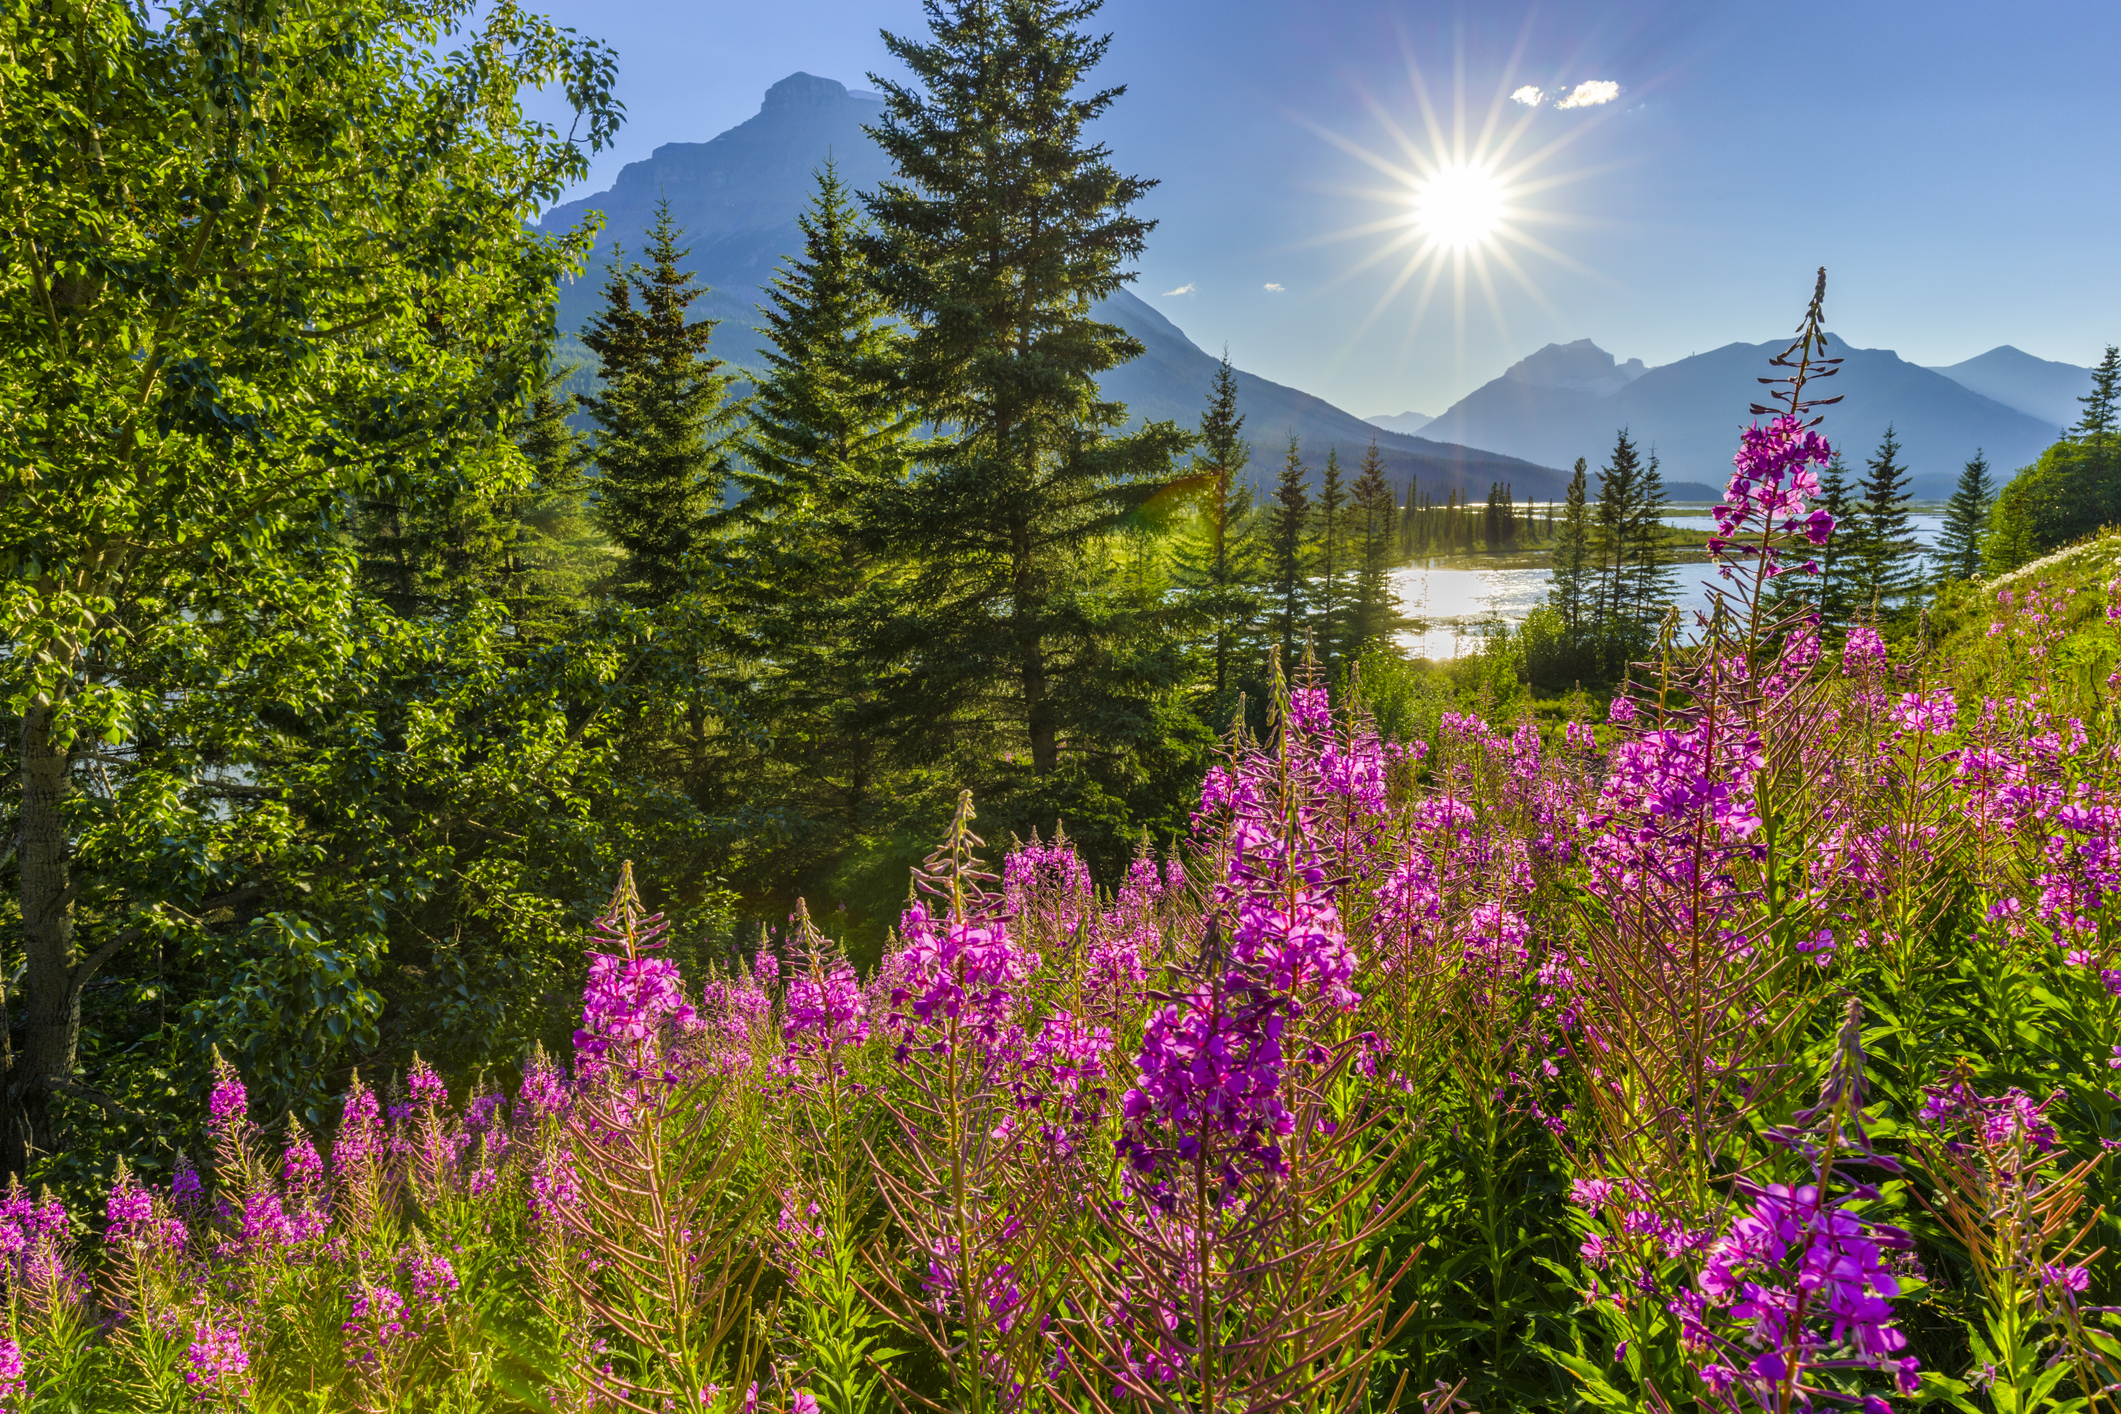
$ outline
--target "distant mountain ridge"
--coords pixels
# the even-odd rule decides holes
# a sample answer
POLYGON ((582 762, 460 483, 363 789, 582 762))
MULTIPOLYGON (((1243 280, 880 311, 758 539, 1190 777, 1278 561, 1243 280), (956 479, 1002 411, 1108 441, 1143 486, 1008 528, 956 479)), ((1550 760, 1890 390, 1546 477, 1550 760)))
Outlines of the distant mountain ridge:
MULTIPOLYGON (((1667 482, 1724 483, 1747 407, 1762 395, 1758 380, 1785 343, 1734 344, 1651 369, 1632 359, 1622 365, 1587 339, 1545 347, 1452 405, 1423 431, 1428 436, 1554 465, 1570 464, 1578 455, 1599 466, 1623 427, 1640 447, 1657 452, 1667 482)), ((1906 362, 1889 350, 1857 349, 1834 335, 1832 353, 1845 359, 1831 383, 1813 385, 1819 395, 1843 397, 1827 414, 1824 431, 1854 470, 1874 451, 1888 423, 1896 428, 1918 499, 1948 497, 1964 462, 1979 448, 2003 475, 2033 461, 2059 434, 2060 424, 2036 418, 1935 371, 1906 362)))
MULTIPOLYGON (((623 169, 609 191, 553 207, 540 223, 548 231, 570 228, 594 210, 606 217, 587 275, 560 287, 560 329, 574 335, 597 307, 604 269, 616 244, 636 253, 659 198, 667 198, 689 248, 685 264, 712 288, 695 309, 723 321, 712 343, 715 354, 748 369, 760 365, 759 306, 781 260, 801 247, 795 218, 814 195, 814 172, 830 155, 848 186, 869 191, 892 173, 889 161, 865 131, 884 111, 876 96, 851 92, 836 81, 798 72, 768 89, 759 113, 705 143, 668 143, 623 169)), ((1352 480, 1355 463, 1373 438, 1395 483, 1418 477, 1422 492, 1438 496, 1456 490, 1483 497, 1490 482, 1508 482, 1519 499, 1558 497, 1566 480, 1559 471, 1526 460, 1439 442, 1372 425, 1312 395, 1239 371, 1239 396, 1254 451, 1250 472, 1254 482, 1271 484, 1292 431, 1314 478, 1330 447, 1338 450, 1352 480)), ((1218 362, 1155 309, 1124 289, 1096 307, 1098 316, 1127 328, 1149 351, 1099 380, 1107 395, 1124 402, 1137 420, 1167 420, 1196 425, 1218 362)))
POLYGON ((1403 413, 1371 416, 1363 420, 1384 430, 1410 434, 1418 433, 1434 420, 1434 416, 1410 410, 1403 413))
POLYGON ((2080 399, 2090 392, 2093 369, 2039 358, 2004 344, 1981 355, 1950 366, 1931 367, 1935 371, 1973 391, 2061 429, 2075 426, 2083 412, 2080 399))

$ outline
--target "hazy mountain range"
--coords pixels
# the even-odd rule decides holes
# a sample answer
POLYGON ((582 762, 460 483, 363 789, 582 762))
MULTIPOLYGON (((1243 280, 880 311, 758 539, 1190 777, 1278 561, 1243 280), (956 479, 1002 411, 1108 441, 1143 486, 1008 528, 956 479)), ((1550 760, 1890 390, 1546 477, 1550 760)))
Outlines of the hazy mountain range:
MULTIPOLYGON (((1520 500, 1557 496, 1577 456, 1599 465, 1621 426, 1660 457, 1665 479, 1682 498, 1718 493, 1767 359, 1783 344, 1732 344, 1660 367, 1616 359, 1588 339, 1541 348, 1432 419, 1414 411, 1363 420, 1313 395, 1239 371, 1239 394, 1253 448, 1252 480, 1271 482, 1292 432, 1314 473, 1332 446, 1350 466, 1374 438, 1396 482, 1418 477, 1424 493, 1466 490, 1478 499, 1491 481, 1509 482, 1520 500)), ((546 230, 572 226, 594 209, 606 218, 589 273, 560 290, 560 328, 575 334, 596 306, 603 267, 616 243, 636 253, 659 197, 667 197, 690 250, 685 263, 712 287, 700 311, 722 319, 714 351, 740 366, 757 366, 760 290, 801 240, 793 218, 812 197, 815 170, 830 155, 850 188, 872 190, 891 166, 862 128, 881 117, 881 99, 800 72, 771 86, 757 115, 706 142, 669 143, 623 169, 610 191, 555 207, 543 219, 546 230)), ((1946 369, 1921 368, 1886 350, 1854 349, 1834 339, 1846 362, 1825 391, 1845 398, 1830 412, 1826 432, 1859 466, 1889 422, 1898 430, 1919 498, 1943 497, 1977 446, 2003 476, 2034 459, 2074 417, 2090 370, 2037 359, 2007 345, 1946 369)), ((1101 384, 1137 418, 1196 422, 1217 362, 1164 315, 1124 290, 1097 309, 1146 344, 1147 354, 1107 374, 1101 384)))
MULTIPOLYGON (((1588 340, 1542 348, 1457 402, 1424 428, 1426 435, 1553 464, 1586 455, 1595 468, 1623 426, 1640 446, 1657 451, 1667 481, 1723 482, 1747 408, 1763 392, 1758 380, 1787 341, 1730 345, 1651 369, 1632 359, 1623 365, 1588 340)), ((2080 392, 2089 386, 2090 370, 2039 361, 2007 346, 1943 372, 1908 363, 1890 350, 1856 348, 1831 333, 1832 352, 1845 360, 1831 380, 1813 386, 1819 396, 1841 395, 1844 401, 1829 409, 1824 430, 1858 472, 1889 424, 1895 427, 1918 499, 1947 497, 1964 463, 1980 448, 2001 477, 2035 459, 2061 432, 2057 390, 2073 376, 2080 392)))

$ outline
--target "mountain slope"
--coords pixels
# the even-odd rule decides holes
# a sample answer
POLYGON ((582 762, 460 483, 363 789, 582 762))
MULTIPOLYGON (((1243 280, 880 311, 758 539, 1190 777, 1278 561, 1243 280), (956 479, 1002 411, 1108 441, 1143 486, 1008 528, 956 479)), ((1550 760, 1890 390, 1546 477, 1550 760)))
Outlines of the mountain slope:
MULTIPOLYGON (((1572 368, 1587 361, 1580 345, 1551 346, 1466 396, 1423 430, 1431 437, 1489 448, 1545 464, 1564 465, 1583 455, 1597 465, 1612 445, 1617 430, 1625 426, 1638 444, 1657 450, 1667 481, 1725 482, 1746 409, 1762 393, 1758 381, 1783 343, 1733 344, 1639 373, 1611 392, 1597 392, 1598 378, 1573 377, 1566 387, 1541 374, 1557 350, 1568 351, 1572 368)), ((1932 499, 1949 495, 1960 468, 1979 446, 2001 472, 2028 464, 2055 438, 2056 428, 1884 350, 1853 349, 1836 337, 1834 352, 1847 359, 1823 393, 1843 395, 1843 402, 1827 410, 1826 434, 1858 468, 1890 422, 1901 438, 1917 498, 1932 499)))
MULTIPOLYGON (((890 162, 862 129, 882 115, 881 100, 849 91, 836 81, 798 73, 771 86, 758 114, 706 143, 670 143, 623 169, 610 191, 552 208, 541 224, 548 231, 569 228, 597 210, 607 219, 588 275, 561 288, 559 328, 573 335, 597 306, 603 266, 616 243, 637 251, 659 197, 668 199, 690 250, 684 264, 712 288, 696 309, 724 321, 714 338, 714 353, 743 367, 758 366, 761 287, 769 284, 781 259, 801 246, 795 217, 812 197, 814 171, 830 153, 850 188, 869 191, 890 174, 890 162)), ((1491 481, 1509 482, 1519 499, 1557 497, 1566 478, 1529 462, 1377 428, 1310 394, 1239 372, 1240 403, 1254 447, 1253 479, 1271 483, 1288 435, 1295 431, 1314 474, 1332 445, 1351 466, 1374 437, 1395 481, 1416 477, 1427 494, 1459 489, 1483 497, 1491 481)), ((1099 380, 1108 396, 1126 403, 1133 418, 1196 425, 1217 363, 1160 313, 1123 290, 1096 307, 1097 316, 1121 325, 1146 345, 1149 352, 1099 380)))
POLYGON ((2074 427, 2084 411, 2078 400, 2090 391, 2092 369, 2041 359, 2005 344, 1961 363, 1931 369, 1975 392, 2058 428, 2074 427))

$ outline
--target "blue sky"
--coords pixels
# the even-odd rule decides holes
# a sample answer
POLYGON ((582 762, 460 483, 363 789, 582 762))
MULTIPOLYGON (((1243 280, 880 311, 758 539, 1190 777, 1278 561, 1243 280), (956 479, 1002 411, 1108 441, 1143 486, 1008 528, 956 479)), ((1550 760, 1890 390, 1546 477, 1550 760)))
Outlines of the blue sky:
MULTIPOLYGON (((1115 39, 1101 79, 1130 87, 1101 130, 1123 168, 1162 180, 1146 207, 1160 222, 1134 287, 1202 345, 1364 415, 1412 408, 1433 413, 1543 343, 1584 338, 1655 365, 1736 340, 1767 341, 1794 324, 1818 264, 1829 266, 1829 324, 1857 344, 1940 365, 2009 343, 2043 357, 2089 365, 2121 330, 2121 111, 2111 88, 2121 11, 2111 0, 1972 5, 1951 0, 1757 4, 1416 3, 1411 0, 1109 0, 1099 20, 1115 39), (1406 260, 1382 254, 1389 234, 1346 234, 1406 213, 1405 188, 1360 155, 1409 166, 1393 128, 1432 154, 1423 94, 1447 144, 1459 133, 1515 175, 1514 224, 1544 249, 1505 244, 1521 279, 1491 260, 1492 300, 1473 277, 1460 301, 1448 273, 1422 309, 1419 276, 1388 298, 1406 260), (1595 80, 1619 85, 1611 102, 1571 109, 1510 103, 1505 94, 1528 85, 1554 95, 1595 80)), ((701 141, 750 116, 769 83, 799 69, 865 88, 864 72, 890 69, 877 29, 919 30, 917 0, 560 1, 547 13, 618 48, 628 125, 584 192, 665 141, 701 141)))

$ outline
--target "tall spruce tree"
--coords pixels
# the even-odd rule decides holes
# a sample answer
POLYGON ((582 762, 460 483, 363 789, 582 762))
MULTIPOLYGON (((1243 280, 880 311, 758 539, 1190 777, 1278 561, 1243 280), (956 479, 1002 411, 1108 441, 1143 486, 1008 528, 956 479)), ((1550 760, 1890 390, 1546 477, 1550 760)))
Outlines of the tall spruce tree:
POLYGON ((1418 544, 1420 506, 1418 477, 1410 476, 1406 487, 1404 503, 1401 512, 1398 532, 1399 556, 1403 561, 1413 558, 1418 544))
POLYGON ((1270 602, 1283 664, 1294 664, 1303 639, 1307 605, 1307 535, 1311 514, 1307 469, 1301 459, 1299 438, 1292 430, 1278 478, 1269 524, 1270 602))
POLYGON ((1393 562, 1397 508, 1376 439, 1367 447, 1351 489, 1351 555, 1354 562, 1354 583, 1349 619, 1348 652, 1355 653, 1384 634, 1392 616, 1389 573, 1393 562))
POLYGON ((735 376, 707 352, 717 320, 688 320, 689 307, 708 289, 680 266, 688 253, 666 200, 659 200, 646 251, 649 263, 627 262, 616 248, 603 290, 603 304, 583 331, 582 340, 601 360, 602 389, 582 402, 595 430, 595 511, 599 524, 624 555, 618 586, 623 597, 641 605, 665 605, 689 587, 688 559, 699 547, 721 500, 728 471, 727 450, 741 406, 726 396, 735 376))
POLYGON ((1834 520, 1834 530, 1817 557, 1821 570, 1813 589, 1822 621, 1829 629, 1850 625, 1856 601, 1853 587, 1854 561, 1850 548, 1862 540, 1861 507, 1847 466, 1839 450, 1835 451, 1821 480, 1819 504, 1834 520))
POLYGON ((609 571, 611 546, 589 515, 582 440, 567 420, 577 409, 577 398, 560 390, 565 371, 548 376, 533 398, 516 436, 528 473, 506 502, 506 517, 511 531, 506 549, 503 594, 519 640, 531 645, 557 641, 588 608, 597 583, 609 571))
POLYGON ((2100 363, 2093 371, 2092 391, 2078 398, 2086 410, 2072 433, 2077 437, 2088 440, 2110 437, 2121 431, 2121 425, 2117 425, 2117 415, 2121 415, 2121 346, 2108 345, 2100 363))
POLYGON ((1329 447, 1314 507, 1312 538, 1314 547, 1312 558, 1317 571, 1314 631, 1317 651, 1330 674, 1338 661, 1347 624, 1348 606, 1343 581, 1348 569, 1345 543, 1347 492, 1335 447, 1329 447))
POLYGON ((1975 456, 1965 464, 1953 494, 1946 504, 1938 545, 1941 567, 1945 574, 1958 579, 1973 579, 1982 572, 1981 543, 1987 532, 1990 513, 1995 497, 1995 487, 1984 455, 1978 448, 1975 456))
POLYGON ((1597 584, 1594 533, 1587 496, 1587 467, 1585 458, 1578 457, 1565 493, 1562 516, 1553 539, 1552 578, 1548 601, 1559 617, 1573 649, 1591 636, 1596 617, 1597 584))
POLYGON ((1101 559, 1091 551, 1169 480, 1171 460, 1191 439, 1167 421, 1124 436, 1125 408, 1102 397, 1095 377, 1141 354, 1143 346, 1119 327, 1090 317, 1090 306, 1123 286, 1153 224, 1131 210, 1154 183, 1121 173, 1085 131, 1124 91, 1084 87, 1109 43, 1078 28, 1099 6, 1072 0, 930 0, 928 37, 883 36, 911 81, 871 76, 885 96, 884 116, 870 131, 897 171, 865 199, 874 227, 858 241, 894 311, 905 321, 904 386, 926 416, 948 432, 927 443, 889 518, 897 542, 918 558, 917 584, 892 635, 912 655, 896 696, 900 718, 975 734, 989 763, 1023 750, 1035 776, 1051 776, 1068 750, 1085 769, 1129 770, 1121 741, 1148 736, 1152 686, 1130 678, 1113 629, 1085 606, 1101 559))
POLYGON ((1178 584, 1188 610, 1201 629, 1211 688, 1210 726, 1223 726, 1224 703, 1246 666, 1242 661, 1260 606, 1254 587, 1258 579, 1252 535, 1252 495, 1242 476, 1252 451, 1242 434, 1244 417, 1238 410, 1234 371, 1226 352, 1219 363, 1199 425, 1198 445, 1193 462, 1197 514, 1191 524, 1195 532, 1177 550, 1178 584))
POLYGON ((1907 504, 1910 498, 1908 468, 1899 460, 1900 448, 1894 428, 1889 423, 1876 453, 1866 461, 1867 473, 1861 484, 1860 531, 1849 548, 1853 608, 1859 615, 1875 609, 1881 614, 1890 612, 1919 586, 1919 550, 1911 534, 1907 504))
POLYGON ((2085 447, 2084 468, 2091 485, 2084 490, 2102 524, 2121 519, 2121 346, 2109 345, 2094 371, 2091 391, 2079 399, 2086 410, 2071 435, 2085 447))
POLYGON ((1675 594, 1676 575, 1663 545, 1663 516, 1670 506, 1657 454, 1652 450, 1637 482, 1635 495, 1628 508, 1626 532, 1625 615, 1635 627, 1639 641, 1646 645, 1652 628, 1663 618, 1675 594))
POLYGON ((1601 646, 1601 656, 1609 671, 1618 672, 1637 648, 1634 626, 1627 618, 1628 573, 1636 502, 1640 496, 1641 459, 1626 429, 1619 430, 1609 462, 1601 470, 1595 515, 1598 574, 1593 631, 1601 646))
POLYGON ((797 218, 804 248, 786 260, 767 292, 765 369, 751 403, 749 436, 734 479, 743 496, 731 509, 722 581, 744 631, 737 648, 754 666, 753 691, 772 766, 752 798, 802 822, 787 835, 800 856, 769 861, 780 880, 813 878, 866 828, 889 763, 879 720, 879 676, 890 669, 870 651, 870 625, 889 613, 901 566, 869 533, 870 512, 899 483, 912 454, 918 416, 896 391, 898 336, 855 241, 863 222, 831 161, 819 170, 810 207, 797 218))

